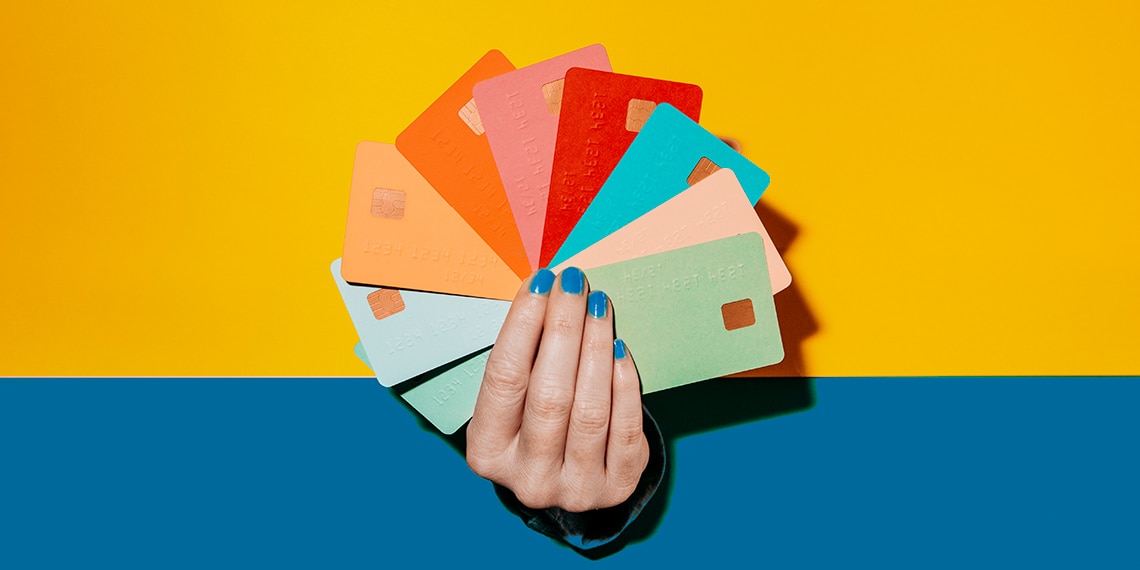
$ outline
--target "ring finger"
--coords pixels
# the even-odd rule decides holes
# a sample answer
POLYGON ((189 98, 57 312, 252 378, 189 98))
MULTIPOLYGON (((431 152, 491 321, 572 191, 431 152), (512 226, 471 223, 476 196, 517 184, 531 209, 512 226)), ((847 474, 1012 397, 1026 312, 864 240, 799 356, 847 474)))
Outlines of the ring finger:
POLYGON ((588 298, 588 316, 585 323, 574 402, 569 421, 565 455, 566 467, 563 471, 578 480, 585 481, 594 491, 601 487, 592 483, 604 480, 607 442, 611 413, 612 376, 614 371, 612 306, 603 291, 593 291, 588 298))

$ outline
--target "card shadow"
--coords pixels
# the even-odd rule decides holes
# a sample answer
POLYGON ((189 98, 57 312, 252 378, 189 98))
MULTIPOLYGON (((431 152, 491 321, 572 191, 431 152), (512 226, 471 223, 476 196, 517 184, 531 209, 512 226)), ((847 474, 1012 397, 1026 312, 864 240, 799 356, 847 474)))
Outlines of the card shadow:
MULTIPOLYGON (((666 461, 664 477, 654 496, 635 520, 611 543, 589 550, 579 550, 556 540, 559 546, 571 549, 588 559, 599 560, 619 552, 628 545, 646 541, 654 535, 668 509, 675 483, 674 472, 668 458, 675 454, 676 441, 685 437, 809 410, 815 405, 815 392, 803 352, 804 341, 821 330, 793 276, 792 285, 774 296, 785 352, 784 360, 774 365, 645 395, 642 401, 659 425, 665 443, 666 461)), ((798 227, 788 218, 767 203, 761 202, 755 207, 776 248, 785 259, 798 233, 798 227)), ((452 435, 442 434, 400 397, 400 393, 420 382, 413 381, 399 391, 389 391, 417 420, 421 428, 435 434, 458 454, 465 457, 466 441, 466 424, 452 435)))
MULTIPOLYGON (((667 457, 675 455, 675 441, 684 437, 808 410, 815 406, 815 392, 803 351, 804 342, 821 328, 793 278, 791 285, 774 296, 786 357, 778 364, 646 395, 642 400, 660 426, 665 443, 667 457)), ((602 547, 580 553, 589 559, 596 560, 612 555, 630 544, 648 540, 656 531, 669 505, 675 481, 671 462, 667 461, 665 476, 655 496, 636 520, 614 541, 602 547)), ((774 245, 785 261, 799 231, 796 223, 762 200, 756 207, 756 211, 769 233, 774 245)), ((791 262, 788 266, 795 275, 791 262)))
MULTIPOLYGON (((396 385, 387 390, 391 397, 397 400, 416 420, 420 428, 439 437, 445 443, 461 456, 465 458, 466 442, 466 431, 469 421, 464 423, 454 434, 445 434, 441 432, 433 425, 418 411, 401 396, 451 368, 463 365, 471 355, 469 355, 455 361, 445 364, 411 379, 396 385)), ((478 354, 483 351, 479 351, 473 354, 478 354)))

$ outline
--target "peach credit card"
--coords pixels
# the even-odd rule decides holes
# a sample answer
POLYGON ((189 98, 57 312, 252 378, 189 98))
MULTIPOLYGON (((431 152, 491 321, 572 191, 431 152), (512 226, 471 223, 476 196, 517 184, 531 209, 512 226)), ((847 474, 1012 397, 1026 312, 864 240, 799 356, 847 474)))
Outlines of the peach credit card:
POLYGON ((548 264, 658 104, 668 102, 695 122, 699 120, 703 94, 698 85, 578 68, 567 71, 558 128, 544 227, 540 265, 548 264))
POLYGON ((555 268, 556 273, 569 266, 588 269, 747 233, 758 233, 762 239, 773 294, 790 286, 791 275, 735 175, 730 169, 720 169, 656 208, 567 260, 555 268))
POLYGON ((501 52, 493 50, 485 55, 403 131, 396 137, 396 147, 433 187, 520 278, 529 276, 531 268, 488 144, 480 111, 472 97, 472 88, 477 82, 515 70, 513 66, 501 52))
POLYGON ((507 265, 409 163, 392 144, 362 142, 357 146, 350 193, 341 271, 343 278, 351 283, 507 300, 512 300, 522 281, 507 265))
POLYGON ((531 267, 538 268, 546 211, 565 77, 571 66, 607 71, 611 69, 605 48, 599 44, 594 44, 521 69, 479 82, 473 87, 474 100, 481 113, 484 128, 531 267))

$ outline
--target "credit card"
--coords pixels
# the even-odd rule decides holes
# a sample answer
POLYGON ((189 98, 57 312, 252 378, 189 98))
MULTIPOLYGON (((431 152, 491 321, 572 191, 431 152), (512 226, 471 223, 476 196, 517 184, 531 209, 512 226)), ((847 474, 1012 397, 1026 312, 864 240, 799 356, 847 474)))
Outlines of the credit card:
POLYGON ((330 268, 340 294, 380 383, 385 386, 392 386, 489 347, 493 344, 509 310, 511 302, 397 289, 349 285, 341 276, 341 260, 335 260, 330 268))
POLYGON ((591 289, 606 291, 612 302, 617 336, 628 343, 640 375, 644 392, 649 393, 777 363, 783 359, 784 354, 764 252, 763 240, 759 234, 749 233, 591 269, 585 272, 591 289))
POLYGON ((735 175, 730 169, 721 169, 596 243, 554 268, 557 273, 569 266, 587 269, 746 233, 758 233, 763 239, 768 271, 773 292, 777 293, 790 285, 791 275, 735 175))
POLYGON ((410 289, 506 300, 512 300, 522 281, 459 215, 423 178, 391 144, 363 142, 357 146, 351 187, 343 253, 342 275, 347 282, 402 289, 410 289))
POLYGON ((552 260, 551 265, 558 265, 570 257, 651 210, 721 168, 728 168, 734 171, 750 201, 754 206, 769 183, 769 176, 746 158, 669 104, 663 103, 657 106, 646 123, 552 260))
MULTIPOLYGON (((443 434, 454 434, 473 416, 474 408, 490 348, 461 359, 396 386, 393 390, 443 434)), ((370 362, 361 342, 354 346, 355 355, 371 368, 370 362)))
POLYGON ((703 95, 700 87, 696 85, 580 68, 567 71, 553 162, 553 173, 546 210, 540 265, 548 264, 658 104, 669 103, 694 121, 699 121, 703 95))
POLYGON ((472 98, 472 89, 476 83, 516 69, 500 51, 492 50, 485 55, 403 131, 396 138, 396 147, 433 187, 520 278, 529 276, 531 268, 488 144, 483 121, 485 117, 472 98))
MULTIPOLYGON (((587 275, 592 290, 605 290, 613 302, 617 337, 626 340, 639 370, 644 394, 773 364, 784 358, 760 234, 749 233, 588 270, 587 275)), ((395 387, 402 397, 442 432, 451 434, 471 418, 490 348, 395 387)), ((370 360, 360 343, 353 350, 371 368, 370 360)))
POLYGON ((474 100, 481 113, 484 128, 531 267, 538 268, 555 145, 565 75, 572 66, 609 71, 610 65, 605 48, 598 43, 477 83, 473 88, 474 100))

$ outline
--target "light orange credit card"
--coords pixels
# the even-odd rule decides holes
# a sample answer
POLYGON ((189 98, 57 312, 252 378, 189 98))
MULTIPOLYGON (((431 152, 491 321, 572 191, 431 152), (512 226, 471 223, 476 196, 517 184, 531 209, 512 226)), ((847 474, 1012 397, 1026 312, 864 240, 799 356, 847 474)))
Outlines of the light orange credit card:
POLYGON ((433 188, 392 144, 361 142, 357 147, 352 179, 341 269, 342 278, 351 283, 507 300, 512 299, 521 283, 521 279, 433 188))
POLYGON ((512 71, 516 69, 500 51, 491 50, 449 88, 422 114, 396 137, 396 147, 436 190, 520 278, 530 276, 531 267, 494 160, 472 93, 475 83, 512 71))

